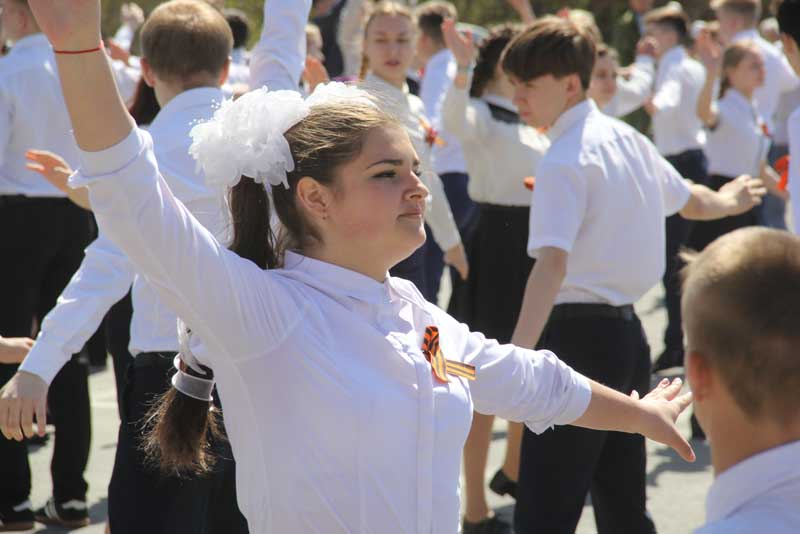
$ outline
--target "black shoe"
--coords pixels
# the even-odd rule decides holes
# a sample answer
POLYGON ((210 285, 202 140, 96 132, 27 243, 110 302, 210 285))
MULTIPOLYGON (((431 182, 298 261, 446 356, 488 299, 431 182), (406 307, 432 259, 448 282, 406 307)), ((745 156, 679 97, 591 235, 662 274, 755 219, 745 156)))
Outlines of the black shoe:
POLYGON ((684 354, 683 350, 668 349, 661 354, 652 365, 651 372, 654 373, 658 373, 671 368, 683 366, 684 354))
POLYGON ((36 510, 34 515, 37 522, 47 525, 58 526, 65 528, 72 529, 83 527, 90 524, 90 520, 88 516, 88 508, 85 501, 75 499, 58 504, 51 497, 43 508, 36 510))
POLYGON ((462 528, 462 534, 512 534, 512 526, 508 523, 496 515, 475 523, 471 523, 465 520, 463 521, 462 528))
POLYGON ((16 506, 6 509, 4 508, 0 509, 0 532, 23 531, 34 529, 34 516, 30 501, 27 501, 16 506))
POLYGON ((507 494, 516 499, 516 495, 517 483, 509 478, 503 471, 501 468, 495 474, 489 484, 489 488, 495 493, 502 496, 507 494))
POLYGON ((691 435, 692 439, 701 440, 706 440, 706 436, 696 417, 694 413, 692 413, 690 421, 691 427, 691 435))

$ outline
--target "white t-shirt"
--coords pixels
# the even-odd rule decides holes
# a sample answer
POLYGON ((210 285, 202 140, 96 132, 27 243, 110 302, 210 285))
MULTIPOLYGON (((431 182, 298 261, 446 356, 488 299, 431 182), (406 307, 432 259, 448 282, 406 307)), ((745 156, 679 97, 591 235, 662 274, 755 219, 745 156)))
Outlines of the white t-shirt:
POLYGON ((795 233, 800 233, 800 108, 792 113, 788 120, 789 148, 789 171, 787 189, 790 195, 790 201, 792 212, 795 233))
POLYGON ((528 251, 534 258, 541 247, 557 247, 569 253, 566 276, 555 302, 605 302, 616 306, 634 303, 661 278, 665 268, 665 217, 679 211, 686 203, 690 195, 689 187, 674 168, 661 156, 649 140, 628 125, 599 111, 593 101, 587 100, 563 113, 548 133, 552 145, 538 166, 531 210, 528 251))
POLYGON ((705 152, 709 162, 709 174, 720 175, 733 178, 743 174, 759 176, 762 163, 766 160, 771 141, 764 130, 764 123, 755 105, 735 89, 730 88, 716 105, 718 115, 716 127, 708 131, 705 152))

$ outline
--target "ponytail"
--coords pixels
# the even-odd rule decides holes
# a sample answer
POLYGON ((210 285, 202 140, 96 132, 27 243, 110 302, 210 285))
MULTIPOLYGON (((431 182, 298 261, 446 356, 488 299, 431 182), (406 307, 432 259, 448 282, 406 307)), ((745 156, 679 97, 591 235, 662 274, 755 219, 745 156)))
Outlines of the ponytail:
POLYGON ((362 58, 358 77, 359 81, 363 81, 369 71, 369 60, 366 54, 362 54, 362 58))
MULTIPOLYGON (((220 424, 221 411, 211 401, 199 400, 172 387, 155 402, 146 418, 143 448, 147 458, 166 474, 201 475, 210 471, 214 465, 213 443, 224 438, 220 424)), ((242 177, 239 183, 231 189, 229 198, 232 217, 233 237, 230 249, 242 257, 252 261, 262 268, 273 268, 277 266, 279 257, 270 223, 271 213, 269 198, 264 186, 247 177, 242 177)), ((181 361, 181 372, 203 379, 213 379, 213 372, 209 367, 201 366, 206 375, 202 375, 181 361)), ((187 354, 188 349, 188 337, 181 336, 181 353, 187 354)))

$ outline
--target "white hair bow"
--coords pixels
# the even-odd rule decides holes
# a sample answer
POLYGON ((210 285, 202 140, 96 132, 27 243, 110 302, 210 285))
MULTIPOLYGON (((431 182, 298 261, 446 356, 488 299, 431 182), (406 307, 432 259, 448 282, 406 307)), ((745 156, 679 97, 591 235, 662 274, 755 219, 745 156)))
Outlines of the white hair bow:
POLYGON ((294 170, 294 162, 289 145, 284 135, 287 131, 306 117, 314 106, 340 101, 356 102, 375 105, 366 92, 355 87, 338 82, 319 85, 312 95, 305 99, 297 92, 288 90, 270 91, 265 87, 249 92, 237 100, 227 100, 222 103, 209 121, 195 125, 190 134, 193 140, 189 152, 197 162, 198 169, 204 173, 207 185, 216 188, 227 188, 235 186, 243 175, 265 185, 289 187, 287 173, 294 170))

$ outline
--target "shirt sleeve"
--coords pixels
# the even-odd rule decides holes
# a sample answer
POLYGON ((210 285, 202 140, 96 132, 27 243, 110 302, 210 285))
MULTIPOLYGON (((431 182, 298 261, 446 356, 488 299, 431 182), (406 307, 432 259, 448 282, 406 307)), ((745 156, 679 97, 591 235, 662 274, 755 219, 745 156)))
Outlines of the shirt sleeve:
POLYGON ((555 247, 570 253, 585 214, 587 198, 587 183, 576 170, 565 164, 543 161, 539 166, 536 173, 536 187, 533 192, 530 216, 528 252, 533 258, 537 250, 543 247, 555 247))
POLYGON ((471 83, 471 76, 467 83, 467 88, 461 89, 450 83, 442 103, 442 124, 445 130, 453 135, 461 142, 466 142, 472 140, 485 139, 489 136, 490 117, 470 101, 468 88, 471 83))
POLYGON ((264 4, 264 21, 260 39, 251 54, 250 65, 250 88, 255 89, 266 86, 271 90, 298 90, 301 76, 304 68, 306 52, 305 28, 311 8, 311 0, 266 0, 264 4))
POLYGON ((650 158, 652 162, 651 166, 661 182, 663 207, 666 216, 672 215, 678 212, 686 205, 691 195, 691 191, 688 181, 682 177, 678 171, 662 156, 658 152, 655 146, 642 136, 643 141, 648 144, 650 158))
POLYGON ((792 91, 800 86, 800 79, 795 73, 784 54, 781 52, 778 63, 780 93, 783 93, 792 91))
MULTIPOLYGON (((136 272, 144 276, 164 301, 199 337, 210 349, 211 358, 241 359, 264 353, 284 340, 303 316, 299 306, 301 299, 283 279, 228 250, 191 213, 173 194, 160 174, 152 149, 152 140, 147 132, 135 128, 128 137, 116 146, 100 152, 82 152, 80 170, 69 180, 72 187, 89 187, 91 203, 100 228, 127 256, 136 272)), ((214 360, 205 363, 213 367, 214 360)))
POLYGON ((632 66, 630 78, 618 77, 617 83, 618 89, 614 99, 613 116, 624 116, 634 111, 642 106, 652 93, 652 89, 654 77, 654 61, 648 56, 640 56, 632 66))
POLYGON ((429 202, 424 219, 431 229, 434 239, 439 247, 445 252, 462 242, 440 176, 429 169, 420 176, 430 191, 429 202))
POLYGON ((342 53, 344 64, 343 77, 353 77, 358 76, 361 67, 363 43, 363 22, 365 7, 365 0, 345 0, 346 4, 341 12, 337 38, 337 42, 342 53))
POLYGON ((8 93, 7 88, 0 86, 0 167, 5 163, 6 149, 9 143, 12 131, 13 115, 13 104, 8 93))
POLYGON ((452 80, 455 74, 455 67, 452 62, 448 62, 440 68, 426 69, 420 88, 420 97, 424 103, 426 116, 429 118, 434 128, 442 130, 442 104, 447 91, 452 84, 452 80))
POLYGON ((487 339, 481 333, 473 332, 439 309, 437 322, 440 326, 442 349, 446 356, 450 349, 444 345, 447 338, 455 338, 456 358, 476 367, 476 379, 468 382, 475 410, 480 413, 495 415, 512 421, 523 422, 534 432, 541 433, 554 425, 568 424, 579 418, 586 410, 591 399, 591 387, 588 379, 568 366, 549 351, 533 351, 487 339))
POLYGON ((98 328, 108 310, 127 293, 134 279, 134 272, 125 254, 102 234, 86 250, 81 265, 59 297, 55 306, 44 318, 35 344, 21 365, 19 369, 38 375, 50 384, 57 373, 84 345, 98 328))
POLYGON ((794 224, 794 230, 795 234, 800 234, 800 109, 791 115, 788 122, 789 152, 790 156, 789 163, 789 172, 787 188, 790 195, 790 202, 794 224))

